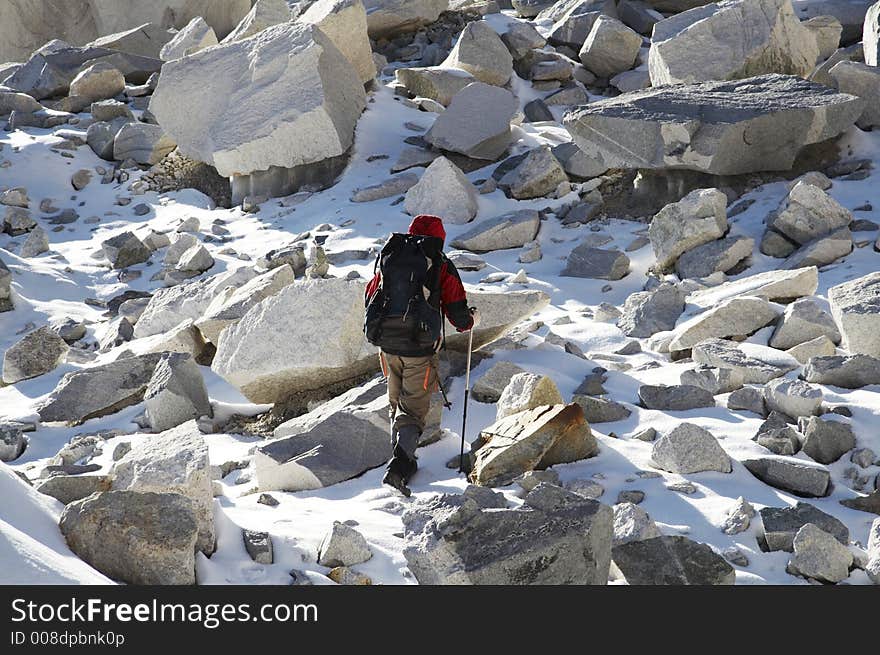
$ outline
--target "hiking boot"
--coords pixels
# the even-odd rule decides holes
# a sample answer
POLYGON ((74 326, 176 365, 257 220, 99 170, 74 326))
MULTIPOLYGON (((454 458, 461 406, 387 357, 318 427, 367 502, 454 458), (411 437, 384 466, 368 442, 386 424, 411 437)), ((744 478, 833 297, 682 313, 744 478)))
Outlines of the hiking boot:
POLYGON ((400 447, 395 447, 392 458, 388 464, 387 469, 382 481, 398 490, 404 495, 408 497, 412 494, 407 484, 417 470, 417 464, 414 460, 409 458, 406 454, 400 447))
POLYGON ((383 484, 389 485, 394 488, 406 497, 411 497, 411 491, 402 476, 397 472, 389 469, 385 474, 382 480, 383 484))

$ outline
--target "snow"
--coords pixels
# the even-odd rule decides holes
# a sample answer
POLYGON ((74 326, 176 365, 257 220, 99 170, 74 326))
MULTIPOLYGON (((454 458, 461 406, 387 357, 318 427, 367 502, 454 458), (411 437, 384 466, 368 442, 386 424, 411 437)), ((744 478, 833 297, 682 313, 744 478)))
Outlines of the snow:
MULTIPOLYGON (((6 350, 33 326, 68 317, 90 322, 88 340, 103 320, 103 310, 85 304, 85 298, 107 299, 127 289, 146 291, 158 288, 149 278, 161 268, 161 255, 141 267, 142 277, 126 284, 100 258, 100 242, 127 229, 142 237, 151 230, 173 229, 186 218, 197 217, 204 233, 218 217, 231 234, 227 243, 204 243, 217 262, 208 275, 248 264, 218 251, 229 246, 255 260, 270 250, 293 243, 295 236, 324 223, 351 225, 328 232, 326 250, 368 249, 411 221, 393 197, 369 203, 350 203, 353 190, 384 181, 412 132, 403 125, 409 121, 428 129, 434 116, 407 106, 385 85, 372 95, 358 127, 352 162, 336 186, 310 196, 266 201, 257 213, 212 208, 206 197, 194 191, 134 196, 127 207, 116 204, 117 197, 131 195, 126 184, 101 184, 97 175, 83 192, 74 192, 68 179, 78 169, 106 165, 86 147, 77 148, 70 159, 51 150, 58 141, 47 129, 0 133, 0 162, 12 162, 0 171, 0 187, 26 186, 35 218, 41 199, 52 198, 57 208, 75 208, 81 219, 49 235, 52 253, 26 260, 16 256, 14 246, 25 239, 0 235, 0 256, 13 272, 16 310, 0 315, 0 351, 6 350), (137 217, 131 209, 140 202, 150 205, 150 213, 137 217)), ((551 296, 550 305, 533 318, 546 324, 527 339, 528 349, 503 351, 474 367, 472 381, 502 358, 554 379, 566 399, 597 364, 609 369, 606 387, 611 398, 628 404, 633 413, 626 420, 592 426, 602 449, 596 458, 556 467, 563 481, 593 477, 606 488, 601 500, 613 505, 620 491, 638 489, 647 495, 642 505, 665 534, 684 534, 719 551, 735 545, 750 558, 750 566, 737 568, 737 584, 804 584, 785 571, 788 553, 761 553, 756 545, 757 517, 746 532, 728 537, 720 530, 728 510, 741 495, 756 507, 792 505, 801 499, 762 484, 735 461, 732 474, 706 473, 684 476, 657 471, 650 462, 651 444, 627 437, 649 426, 662 433, 687 420, 710 430, 736 461, 768 453, 751 440, 762 420, 754 415, 726 410, 726 395, 717 397, 717 407, 673 413, 635 407, 640 384, 677 384, 688 363, 670 363, 665 356, 647 352, 625 358, 632 369, 618 372, 606 359, 585 361, 543 340, 551 330, 589 354, 611 353, 630 341, 611 323, 596 323, 581 312, 605 302, 621 306, 629 294, 642 290, 653 255, 649 245, 629 253, 633 272, 618 282, 559 277, 569 251, 589 235, 602 234, 612 239, 604 248, 623 249, 645 231, 645 223, 614 219, 566 229, 553 217, 543 222, 538 239, 544 258, 532 264, 518 263, 519 249, 483 254, 489 266, 480 272, 461 272, 465 283, 474 288, 543 290, 551 296), (514 272, 525 269, 529 284, 480 284, 489 272, 514 272), (664 488, 687 479, 698 489, 691 496, 664 488), (639 471, 656 471, 660 477, 639 478, 639 471), (552 325, 560 316, 570 318, 569 324, 552 325)), ((198 555, 198 579, 205 584, 286 584, 291 570, 304 571, 315 583, 326 583, 327 569, 316 564, 318 545, 335 520, 353 521, 372 547, 373 558, 355 568, 381 584, 414 584, 402 554, 402 512, 420 498, 463 490, 466 481, 445 463, 459 452, 464 379, 458 377, 447 391, 455 406, 443 416, 446 438, 419 451, 420 471, 413 480, 414 498, 406 500, 381 485, 381 469, 329 488, 295 493, 270 492, 280 503, 275 507, 259 504, 250 484, 235 484, 244 471, 234 470, 221 481, 223 494, 214 502, 219 547, 211 558, 198 555), (276 557, 274 565, 254 564, 244 550, 240 528, 270 532, 276 557)), ((133 421, 144 409, 141 404, 77 427, 39 426, 22 458, 0 468, 0 583, 99 583, 108 581, 70 553, 56 525, 63 506, 29 488, 12 473, 13 469, 32 477, 74 435, 117 430, 94 461, 108 471, 116 443, 143 437, 133 421)), ((850 406, 858 445, 880 453, 880 388, 848 391, 823 387, 826 403, 850 406)), ((76 365, 65 364, 47 375, 0 389, 0 420, 35 421, 34 406, 76 365)), ((828 467, 837 482, 830 497, 807 501, 845 522, 854 541, 865 543, 873 515, 847 509, 838 501, 856 495, 842 483, 848 456, 828 467)), ((730 219, 733 234, 761 238, 764 217, 787 192, 783 182, 761 186, 744 197, 756 200, 748 210, 730 219)), ((880 256, 869 244, 821 272, 817 296, 825 301, 829 287, 878 269, 880 256)), ((218 417, 264 412, 206 367, 201 368, 218 417)), ((830 194, 846 207, 880 206, 880 184, 876 173, 864 181, 835 180, 830 194)), ((479 197, 479 221, 513 209, 552 209, 577 198, 574 194, 555 200, 513 201, 499 191, 479 197)), ((245 459, 260 439, 240 435, 206 434, 212 465, 245 459)), ((524 124, 515 128, 515 153, 543 143, 553 145, 570 139, 561 126, 524 124)), ((851 131, 842 144, 847 157, 876 158, 880 150, 880 132, 851 131)), ((495 406, 471 401, 468 411, 467 441, 495 418, 495 406)), ((340 277, 353 270, 368 278, 373 261, 351 261, 330 270, 340 277)), ((752 266, 738 278, 773 269, 778 262, 756 251, 752 266)), ((522 105, 537 96, 525 82, 513 80, 522 105)), ((474 225, 447 225, 448 243, 474 225)), ((769 331, 755 335, 743 349, 765 346, 769 331)), ((474 182, 490 177, 491 166, 467 175, 474 182)), ((499 15, 487 18, 496 31, 511 17, 499 15)), ((503 490, 512 503, 519 503, 515 486, 503 490)), ((847 582, 867 584, 866 576, 855 572, 847 582)), ((857 211, 856 218, 877 218, 875 211, 857 211)), ((856 234, 856 239, 874 240, 873 234, 856 234)), ((876 465, 861 474, 877 475, 876 465)))

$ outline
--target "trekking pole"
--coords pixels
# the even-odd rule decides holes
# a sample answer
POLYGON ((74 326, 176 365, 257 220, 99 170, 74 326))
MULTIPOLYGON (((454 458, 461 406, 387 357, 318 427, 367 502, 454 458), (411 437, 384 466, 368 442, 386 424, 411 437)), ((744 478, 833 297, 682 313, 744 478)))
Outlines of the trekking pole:
POLYGON ((472 345, 473 341, 473 325, 469 332, 467 358, 465 388, 464 394, 463 417, 461 436, 460 458, 459 467, 459 473, 464 473, 464 459, 465 437, 467 413, 469 393, 472 345))

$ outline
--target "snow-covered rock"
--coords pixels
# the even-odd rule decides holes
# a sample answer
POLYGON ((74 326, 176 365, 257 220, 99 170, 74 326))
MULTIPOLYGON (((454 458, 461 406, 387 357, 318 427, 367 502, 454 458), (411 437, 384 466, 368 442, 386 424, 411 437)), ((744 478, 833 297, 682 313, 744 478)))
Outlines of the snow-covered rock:
POLYGON ((513 375, 503 390, 497 402, 496 413, 496 421, 508 416, 544 405, 554 405, 563 403, 563 399, 556 385, 550 377, 524 372, 513 375))

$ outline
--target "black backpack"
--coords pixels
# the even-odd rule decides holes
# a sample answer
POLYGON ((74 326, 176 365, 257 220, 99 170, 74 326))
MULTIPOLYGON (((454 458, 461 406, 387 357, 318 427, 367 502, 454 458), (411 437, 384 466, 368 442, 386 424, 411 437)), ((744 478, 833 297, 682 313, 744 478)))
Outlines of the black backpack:
POLYGON ((443 319, 440 306, 440 274, 444 258, 442 251, 443 241, 436 237, 394 233, 377 256, 374 270, 380 273, 379 287, 371 297, 366 299, 364 333, 370 343, 391 354, 406 356, 422 356, 433 353, 439 344, 443 326, 443 319))

